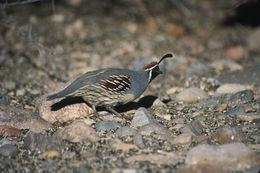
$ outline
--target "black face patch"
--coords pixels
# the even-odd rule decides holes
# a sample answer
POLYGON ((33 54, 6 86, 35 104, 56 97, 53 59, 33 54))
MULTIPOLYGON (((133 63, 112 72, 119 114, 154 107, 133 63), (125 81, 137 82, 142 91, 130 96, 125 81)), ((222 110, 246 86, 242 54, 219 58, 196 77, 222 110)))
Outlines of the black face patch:
POLYGON ((112 75, 108 77, 110 78, 100 80, 100 83, 99 81, 98 85, 106 90, 116 93, 121 93, 126 91, 130 89, 130 80, 129 76, 125 75, 112 75))
POLYGON ((162 74, 162 72, 159 67, 160 66, 157 66, 153 68, 151 72, 151 77, 149 82, 150 82, 154 79, 160 74, 162 74))

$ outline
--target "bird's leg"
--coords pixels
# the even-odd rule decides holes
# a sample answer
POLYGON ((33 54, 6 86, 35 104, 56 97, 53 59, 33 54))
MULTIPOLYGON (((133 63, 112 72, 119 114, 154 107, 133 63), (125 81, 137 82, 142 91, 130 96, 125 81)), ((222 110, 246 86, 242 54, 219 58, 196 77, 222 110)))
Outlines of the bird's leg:
POLYGON ((117 117, 122 118, 122 116, 115 110, 111 107, 106 107, 106 109, 117 116, 117 117))
POLYGON ((92 104, 92 108, 94 112, 94 116, 95 115, 98 117, 99 114, 98 114, 95 106, 93 105, 92 104))

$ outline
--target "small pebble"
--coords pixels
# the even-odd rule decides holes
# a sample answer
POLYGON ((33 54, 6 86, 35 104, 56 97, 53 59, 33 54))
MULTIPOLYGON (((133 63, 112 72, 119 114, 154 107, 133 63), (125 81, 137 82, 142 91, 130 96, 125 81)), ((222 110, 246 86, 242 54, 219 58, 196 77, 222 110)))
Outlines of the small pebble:
POLYGON ((178 119, 174 119, 173 122, 177 124, 184 124, 185 122, 185 118, 176 118, 178 119))
POLYGON ((205 104, 204 102, 202 106, 205 108, 209 108, 212 109, 216 108, 219 104, 219 101, 215 100, 209 100, 205 102, 205 104))
POLYGON ((133 144, 123 143, 113 143, 109 145, 111 146, 111 147, 116 150, 122 150, 124 152, 129 152, 129 150, 134 149, 134 150, 138 150, 138 147, 137 146, 133 144))
POLYGON ((98 132, 99 131, 108 131, 118 129, 116 128, 121 127, 121 124, 116 122, 110 121, 100 121, 96 123, 95 126, 98 132))
POLYGON ((244 106, 237 106, 233 108, 232 108, 225 113, 228 115, 244 115, 245 114, 245 110, 244 106))
POLYGON ((119 136, 132 136, 136 134, 136 130, 135 130, 128 126, 124 126, 120 128, 116 131, 116 135, 119 136))
POLYGON ((239 132, 239 130, 234 127, 223 127, 218 129, 213 137, 213 139, 217 141, 220 144, 226 144, 234 142, 242 142, 244 137, 243 136, 241 132, 239 132))
POLYGON ((157 107, 164 107, 167 105, 161 101, 161 100, 157 98, 153 103, 152 106, 157 107))
POLYGON ((18 147, 16 145, 10 144, 6 144, 0 147, 0 154, 4 156, 6 156, 15 157, 18 153, 18 147))
POLYGON ((237 63, 231 60, 228 60, 224 59, 222 60, 218 60, 214 61, 209 65, 219 71, 222 71, 226 68, 230 69, 230 71, 241 70, 243 67, 237 63))
POLYGON ((16 91, 16 96, 23 96, 25 93, 25 89, 20 89, 16 91))
POLYGON ((48 158, 61 157, 61 153, 55 150, 49 150, 51 151, 47 151, 41 154, 40 157, 43 158, 48 158))
POLYGON ((254 98, 254 93, 250 90, 245 90, 238 92, 234 94, 230 97, 230 101, 240 101, 244 103, 246 103, 252 101, 254 98))
POLYGON ((171 131, 162 125, 157 122, 153 122, 155 123, 146 124, 145 126, 140 127, 140 130, 139 128, 138 133, 142 135, 147 135, 148 137, 151 133, 155 132, 157 134, 171 135, 171 131))
POLYGON ((201 125, 200 121, 196 120, 193 120, 190 124, 190 128, 194 134, 198 136, 202 134, 203 130, 203 126, 201 125))
POLYGON ((134 144, 135 144, 140 148, 144 148, 145 146, 142 136, 143 135, 141 135, 137 133, 136 135, 135 133, 133 140, 134 140, 134 144))
POLYGON ((193 135, 188 133, 184 133, 176 137, 172 143, 172 144, 176 145, 180 145, 184 146, 182 145, 189 146, 191 144, 193 137, 193 135))
POLYGON ((133 168, 116 168, 112 170, 112 173, 139 173, 139 171, 137 169, 133 168))

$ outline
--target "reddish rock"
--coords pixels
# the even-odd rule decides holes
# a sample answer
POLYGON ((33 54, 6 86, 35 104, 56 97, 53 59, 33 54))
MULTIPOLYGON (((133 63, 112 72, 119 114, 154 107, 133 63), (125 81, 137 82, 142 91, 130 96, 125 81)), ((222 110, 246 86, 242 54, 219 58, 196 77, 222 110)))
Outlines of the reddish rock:
POLYGON ((225 51, 227 52, 224 53, 224 57, 229 59, 238 60, 242 59, 244 57, 245 53, 244 49, 240 46, 234 46, 236 47, 231 47, 225 51))
POLYGON ((6 125, 0 125, 0 136, 6 137, 11 136, 17 136, 21 134, 20 130, 16 128, 6 125))
POLYGON ((145 22, 145 27, 146 27, 153 30, 158 30, 158 26, 156 22, 154 21, 156 20, 150 19, 145 22))
POLYGON ((185 28, 183 26, 179 25, 173 25, 167 33, 172 36, 177 37, 182 36, 184 34, 185 30, 185 28))

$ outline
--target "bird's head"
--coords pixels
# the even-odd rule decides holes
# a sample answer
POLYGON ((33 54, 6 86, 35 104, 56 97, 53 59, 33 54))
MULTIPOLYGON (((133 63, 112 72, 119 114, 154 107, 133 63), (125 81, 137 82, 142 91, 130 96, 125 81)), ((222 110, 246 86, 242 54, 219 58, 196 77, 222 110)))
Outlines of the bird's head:
POLYGON ((171 53, 167 53, 169 54, 165 54, 159 61, 159 62, 154 61, 144 66, 143 69, 144 71, 148 71, 149 73, 149 83, 160 74, 164 73, 160 70, 159 65, 164 59, 173 57, 173 54, 171 53))

